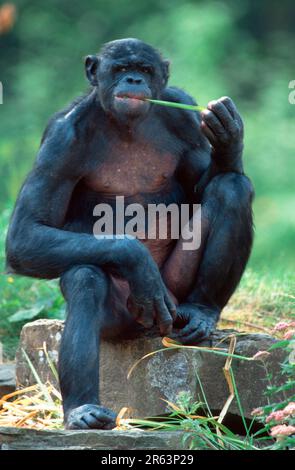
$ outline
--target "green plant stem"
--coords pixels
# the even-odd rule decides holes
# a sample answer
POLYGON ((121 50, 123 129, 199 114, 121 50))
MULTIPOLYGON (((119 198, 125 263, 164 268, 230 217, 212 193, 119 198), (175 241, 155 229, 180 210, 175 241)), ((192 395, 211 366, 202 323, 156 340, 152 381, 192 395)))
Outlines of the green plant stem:
POLYGON ((248 438, 249 436, 249 429, 248 429, 244 414, 240 399, 236 384, 234 374, 232 368, 230 368, 230 373, 232 380, 233 387, 234 389, 235 397, 237 401, 238 407, 241 415, 242 421, 248 438))
POLYGON ((43 393, 47 400, 50 405, 54 405, 54 403, 46 387, 42 382, 33 364, 27 354, 25 350, 22 347, 22 352, 28 364, 35 379, 43 393))
POLYGON ((198 111, 200 112, 206 109, 205 107, 197 105, 191 105, 180 103, 173 102, 167 101, 158 100, 150 99, 145 99, 145 101, 152 102, 150 103, 157 104, 163 106, 178 108, 188 110, 194 111, 198 111))

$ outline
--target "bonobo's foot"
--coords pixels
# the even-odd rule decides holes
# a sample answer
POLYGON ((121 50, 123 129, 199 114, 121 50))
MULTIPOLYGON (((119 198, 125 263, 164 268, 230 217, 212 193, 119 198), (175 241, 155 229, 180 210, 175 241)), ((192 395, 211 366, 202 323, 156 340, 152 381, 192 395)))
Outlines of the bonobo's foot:
POLYGON ((107 430, 112 429, 116 426, 116 414, 112 411, 107 408, 97 405, 90 404, 86 404, 79 407, 73 409, 68 415, 65 421, 65 428, 74 430, 77 429, 103 429, 107 430))
POLYGON ((177 307, 177 318, 173 325, 174 329, 172 335, 169 336, 185 345, 192 345, 196 344, 210 336, 210 335, 214 330, 218 321, 220 313, 219 311, 203 306, 191 303, 185 303, 187 304, 182 304, 177 307))

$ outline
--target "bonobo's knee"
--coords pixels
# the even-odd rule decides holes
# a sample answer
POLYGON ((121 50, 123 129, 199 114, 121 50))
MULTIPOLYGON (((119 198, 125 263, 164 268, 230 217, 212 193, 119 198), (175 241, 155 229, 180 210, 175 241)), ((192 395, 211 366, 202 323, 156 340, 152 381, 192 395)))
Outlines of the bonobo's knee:
POLYGON ((61 276, 60 283, 61 290, 66 300, 70 292, 72 294, 77 290, 82 293, 91 291, 101 299, 107 295, 108 285, 108 280, 107 276, 102 269, 89 265, 85 265, 81 266, 75 266, 66 272, 61 276))
POLYGON ((254 195, 254 190, 251 181, 247 176, 237 173, 223 173, 225 174, 220 174, 214 177, 206 189, 204 194, 204 198, 203 202, 210 201, 215 201, 215 205, 217 205, 220 210, 232 212, 245 208, 251 209, 251 205, 254 195))

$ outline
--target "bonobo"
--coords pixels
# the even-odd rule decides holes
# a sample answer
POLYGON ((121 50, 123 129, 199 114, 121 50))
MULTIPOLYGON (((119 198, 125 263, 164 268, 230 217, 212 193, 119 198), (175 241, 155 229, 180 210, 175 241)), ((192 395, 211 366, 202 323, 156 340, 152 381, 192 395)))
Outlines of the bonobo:
POLYGON ((9 270, 22 275, 45 279, 60 278, 61 289, 67 304, 67 317, 59 356, 59 375, 64 411, 65 425, 68 429, 111 428, 115 426, 115 413, 100 405, 98 394, 98 360, 100 339, 132 338, 154 325, 161 335, 170 335, 184 344, 195 344, 208 336, 216 326, 221 311, 234 291, 242 275, 250 253, 253 235, 251 206, 253 191, 251 183, 244 173, 242 161, 243 141, 243 122, 233 101, 227 97, 212 101, 202 113, 151 104, 146 97, 179 103, 196 104, 186 92, 174 87, 168 87, 169 65, 154 48, 137 39, 123 39, 106 43, 99 54, 86 57, 85 68, 92 90, 52 118, 44 134, 37 159, 20 192, 11 221, 7 239, 7 262, 9 270), (146 209, 149 204, 201 204, 201 244, 196 250, 184 250, 182 236, 177 240, 168 235, 166 239, 158 237, 140 239, 125 235, 95 236, 93 229, 95 223, 94 208, 99 204, 108 204, 115 208, 116 196, 124 196, 124 204, 139 204, 146 209))

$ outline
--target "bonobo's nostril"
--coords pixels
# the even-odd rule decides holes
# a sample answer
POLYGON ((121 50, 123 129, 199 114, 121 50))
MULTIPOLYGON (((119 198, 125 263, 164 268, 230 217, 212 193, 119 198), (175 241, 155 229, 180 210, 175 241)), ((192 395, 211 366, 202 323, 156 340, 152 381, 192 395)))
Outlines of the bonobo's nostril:
POLYGON ((143 80, 141 79, 143 78, 139 78, 127 77, 126 79, 127 83, 132 84, 141 84, 143 80))

